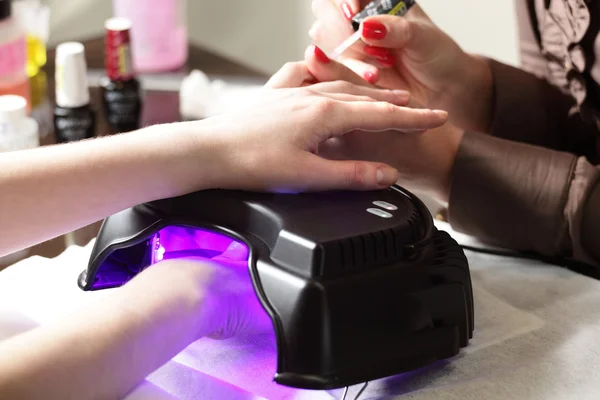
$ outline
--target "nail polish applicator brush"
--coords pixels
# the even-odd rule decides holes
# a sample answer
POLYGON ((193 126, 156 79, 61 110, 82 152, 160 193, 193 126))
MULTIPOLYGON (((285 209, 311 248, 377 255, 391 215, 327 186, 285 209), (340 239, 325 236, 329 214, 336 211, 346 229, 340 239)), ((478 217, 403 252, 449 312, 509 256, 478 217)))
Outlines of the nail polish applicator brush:
POLYGON ((337 60, 344 52, 361 39, 362 33, 359 29, 362 21, 368 17, 380 15, 387 15, 404 16, 416 2, 415 0, 375 0, 370 3, 360 12, 353 17, 351 21, 355 33, 342 42, 329 56, 330 59, 337 60))

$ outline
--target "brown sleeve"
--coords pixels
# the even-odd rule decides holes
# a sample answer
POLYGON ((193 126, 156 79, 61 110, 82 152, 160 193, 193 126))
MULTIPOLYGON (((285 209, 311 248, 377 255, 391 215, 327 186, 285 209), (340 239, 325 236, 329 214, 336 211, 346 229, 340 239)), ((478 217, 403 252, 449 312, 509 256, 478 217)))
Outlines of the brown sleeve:
POLYGON ((546 79, 547 71, 547 63, 541 53, 532 29, 525 1, 516 1, 521 68, 512 67, 493 60, 489 60, 492 72, 494 93, 491 124, 489 133, 498 137, 570 152, 580 155, 586 155, 595 149, 596 126, 584 122, 578 114, 569 113, 575 103, 570 95, 564 93, 558 88, 548 83, 546 79))
POLYGON ((448 213, 450 222, 454 229, 500 246, 552 256, 566 256, 600 265, 600 196, 599 171, 584 158, 595 154, 596 127, 583 122, 578 115, 569 113, 575 101, 545 80, 547 68, 532 30, 524 1, 516 1, 522 70, 490 60, 494 81, 493 118, 489 135, 465 133, 455 161, 448 213))
POLYGON ((449 202, 449 222, 455 230, 477 237, 488 243, 523 251, 529 251, 548 256, 572 257, 578 260, 600 265, 600 186, 598 182, 599 170, 591 165, 583 158, 567 153, 475 133, 465 133, 453 169, 453 179, 449 202))

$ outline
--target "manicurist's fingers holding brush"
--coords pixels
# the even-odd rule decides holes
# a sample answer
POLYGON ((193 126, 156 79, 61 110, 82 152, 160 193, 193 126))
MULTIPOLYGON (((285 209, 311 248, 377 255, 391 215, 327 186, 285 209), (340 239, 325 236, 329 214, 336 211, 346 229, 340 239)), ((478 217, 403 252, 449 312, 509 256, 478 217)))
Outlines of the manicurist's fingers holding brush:
POLYGON ((362 0, 313 0, 313 10, 316 20, 309 33, 315 44, 328 53, 334 53, 341 43, 354 33, 355 29, 361 37, 342 53, 339 60, 364 79, 381 87, 408 90, 414 98, 427 107, 447 110, 450 115, 450 121, 457 126, 467 130, 486 132, 489 126, 492 94, 492 76, 486 60, 463 51, 458 44, 437 26, 414 0, 394 0, 385 2, 393 5, 394 15, 369 15, 377 12, 365 11, 365 7, 371 7, 376 3, 362 0))

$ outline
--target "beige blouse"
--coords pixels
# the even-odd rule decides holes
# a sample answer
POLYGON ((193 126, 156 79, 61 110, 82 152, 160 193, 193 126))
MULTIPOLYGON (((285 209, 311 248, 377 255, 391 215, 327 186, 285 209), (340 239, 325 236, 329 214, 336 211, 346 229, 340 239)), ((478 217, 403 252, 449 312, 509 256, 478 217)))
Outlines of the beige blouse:
POLYGON ((490 134, 466 133, 456 159, 447 217, 453 228, 493 244, 544 255, 572 258, 600 266, 600 188, 598 167, 600 151, 600 33, 600 0, 515 0, 517 4, 522 70, 490 60, 494 78, 494 112, 490 134))

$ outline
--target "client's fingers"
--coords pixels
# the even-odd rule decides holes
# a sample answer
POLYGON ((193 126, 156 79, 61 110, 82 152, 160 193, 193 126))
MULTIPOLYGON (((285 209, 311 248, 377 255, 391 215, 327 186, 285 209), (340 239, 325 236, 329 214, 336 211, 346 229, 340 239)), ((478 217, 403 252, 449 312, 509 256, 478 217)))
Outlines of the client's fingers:
POLYGON ((391 186, 397 181, 399 175, 397 170, 383 163, 343 160, 345 161, 329 160, 313 154, 306 154, 305 161, 303 164, 302 174, 305 179, 305 186, 303 190, 313 191, 326 190, 376 190, 391 186))
POLYGON ((348 35, 352 34, 353 30, 351 25, 343 10, 334 2, 330 0, 312 0, 312 11, 315 18, 327 26, 333 32, 338 32, 342 35, 347 37, 348 35))
POLYGON ((347 81, 337 80, 338 81, 320 83, 312 86, 310 89, 316 91, 320 94, 337 100, 346 101, 383 101, 402 106, 409 104, 410 95, 407 91, 399 90, 378 89, 378 88, 356 85, 347 81))
POLYGON ((373 131, 396 130, 400 131, 413 130, 424 130, 436 128, 442 125, 447 121, 448 115, 446 111, 425 109, 416 109, 397 106, 387 102, 346 102, 337 104, 329 109, 328 124, 330 129, 329 133, 333 136, 339 136, 354 130, 373 131))
POLYGON ((340 57, 340 62, 357 75, 362 77, 368 82, 373 85, 378 84, 381 79, 381 72, 377 66, 370 63, 366 60, 362 60, 358 58, 344 56, 340 57))
POLYGON ((361 6, 359 0, 333 0, 333 2, 344 17, 348 21, 352 19, 352 17, 360 11, 362 7, 361 6))
POLYGON ((264 86, 266 88, 292 88, 304 86, 308 83, 316 83, 315 77, 310 72, 306 63, 304 62, 288 62, 274 74, 264 86))
POLYGON ((391 186, 398 180, 398 172, 394 168, 382 163, 347 160, 328 160, 312 154, 307 154, 305 161, 301 164, 303 167, 301 171, 302 178, 295 176, 293 181, 297 182, 298 188, 304 191, 339 190, 376 190, 391 186))
POLYGON ((249 255, 247 246, 243 244, 236 241, 232 241, 232 242, 224 252, 218 256, 213 257, 212 260, 221 260, 242 261, 246 261, 249 255))
POLYGON ((360 70, 359 75, 354 71, 343 64, 329 59, 325 53, 317 46, 310 45, 305 52, 305 59, 308 69, 317 81, 324 82, 339 80, 347 81, 359 85, 365 85, 369 83, 373 84, 378 79, 378 70, 375 66, 355 60, 354 67, 360 70))
MULTIPOLYGON (((315 21, 310 30, 309 31, 309 36, 317 46, 328 51, 332 51, 347 39, 353 33, 342 32, 333 30, 331 27, 326 25, 320 21, 315 21)), ((355 43, 343 53, 347 57, 356 58, 360 59, 365 58, 364 51, 363 51, 365 44, 359 41, 355 43)))

